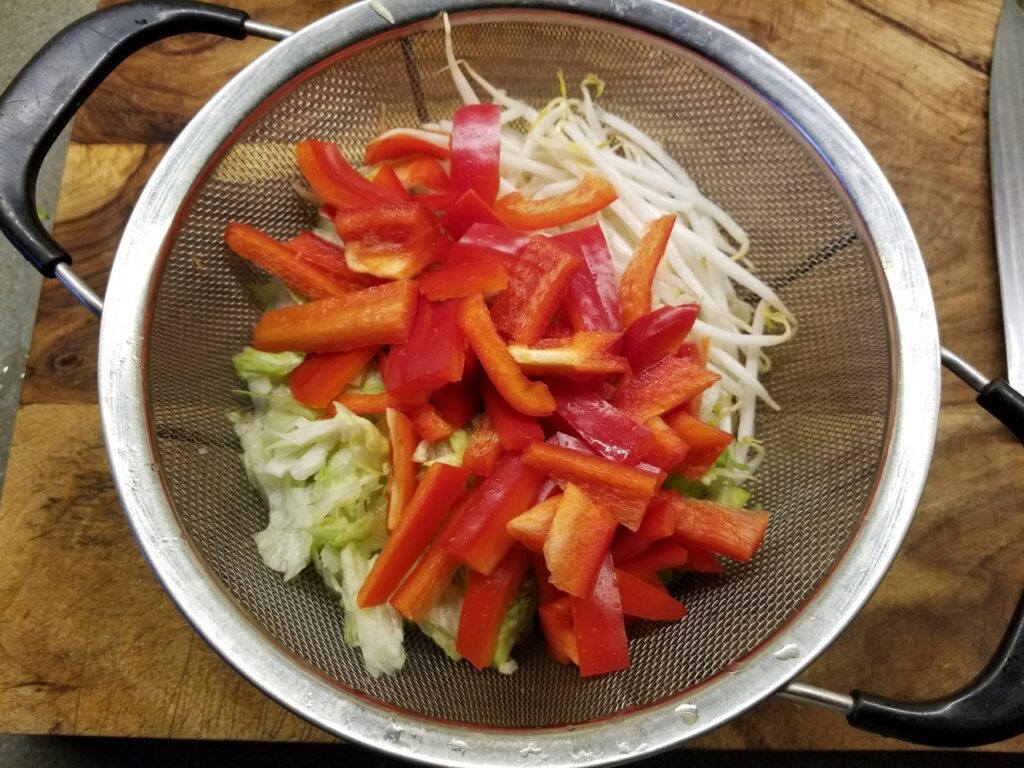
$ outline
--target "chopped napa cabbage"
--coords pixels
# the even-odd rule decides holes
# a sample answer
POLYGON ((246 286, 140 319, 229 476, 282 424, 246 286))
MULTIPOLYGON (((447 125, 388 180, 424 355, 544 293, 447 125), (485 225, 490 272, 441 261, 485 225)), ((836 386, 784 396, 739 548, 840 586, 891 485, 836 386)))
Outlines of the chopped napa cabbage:
POLYGON ((456 650, 456 636, 465 593, 465 584, 457 581, 449 585, 441 594, 437 601, 418 624, 421 630, 429 637, 454 661, 459 661, 463 657, 456 650))
POLYGON ((246 287, 262 310, 269 311, 303 303, 307 300, 293 291, 276 278, 264 283, 248 283, 246 287))
POLYGON ((749 500, 751 494, 739 484, 753 478, 746 466, 736 462, 731 447, 725 450, 713 466, 698 480, 690 480, 674 473, 668 475, 663 485, 664 488, 676 491, 687 497, 712 501, 734 507, 743 508, 749 500))
POLYGON ((291 352, 272 353, 260 351, 248 346, 243 351, 233 356, 232 361, 235 371, 239 378, 248 381, 257 377, 265 377, 275 381, 283 379, 303 361, 303 354, 291 352))
POLYGON ((355 393, 366 394, 378 394, 384 392, 386 388, 381 373, 375 362, 370 362, 347 387, 346 391, 355 393))
POLYGON ((413 461, 427 467, 435 463, 443 463, 455 466, 461 466, 464 453, 470 441, 470 432, 464 429, 454 431, 448 438, 431 442, 421 440, 413 454, 413 461))
POLYGON ((531 632, 538 599, 536 585, 531 578, 523 583, 514 601, 509 605, 499 631, 493 665, 502 674, 511 674, 517 670, 518 665, 510 656, 513 646, 531 632))

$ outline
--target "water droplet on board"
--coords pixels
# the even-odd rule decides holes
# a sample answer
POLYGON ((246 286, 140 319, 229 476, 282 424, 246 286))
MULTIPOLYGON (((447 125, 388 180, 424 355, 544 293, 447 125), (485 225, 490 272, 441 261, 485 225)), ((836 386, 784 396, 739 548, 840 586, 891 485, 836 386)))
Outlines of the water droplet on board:
POLYGON ((794 643, 787 643, 774 652, 773 656, 778 660, 789 660, 797 658, 800 656, 800 650, 798 645, 794 643))
POLYGON ((402 739, 405 733, 405 729, 403 727, 392 722, 387 725, 384 732, 384 741, 391 743, 399 743, 402 739))
POLYGON ((682 720, 687 725, 693 725, 699 720, 699 711, 697 706, 691 703, 686 702, 677 706, 674 711, 682 720))
POLYGON ((464 740, 457 738, 452 738, 448 743, 449 750, 461 756, 465 754, 468 745, 464 740))

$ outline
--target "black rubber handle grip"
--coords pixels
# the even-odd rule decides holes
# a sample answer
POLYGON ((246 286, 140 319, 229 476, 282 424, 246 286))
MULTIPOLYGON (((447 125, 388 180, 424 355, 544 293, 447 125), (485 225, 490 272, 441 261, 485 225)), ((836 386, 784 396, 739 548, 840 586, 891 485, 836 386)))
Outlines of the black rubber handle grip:
POLYGON ((236 39, 245 38, 248 15, 241 11, 199 2, 142 0, 118 5, 87 15, 59 33, 37 53, 0 96, 0 230, 35 268, 50 278, 59 263, 70 263, 70 256, 52 238, 41 223, 35 204, 35 187, 40 165, 51 145, 87 97, 118 64, 140 48, 164 38, 184 33, 206 32, 236 39))
MULTIPOLYGON (((1024 733, 1024 594, 1022 594, 1008 628, 992 658, 978 676, 964 687, 945 697, 919 702, 905 702, 859 691, 853 691, 853 707, 847 717, 849 723, 862 729, 907 741, 938 747, 970 747, 1001 741, 1024 733)), ((1006 426, 1024 443, 1024 397, 1004 380, 996 378, 990 381, 979 393, 977 402, 1006 426)))

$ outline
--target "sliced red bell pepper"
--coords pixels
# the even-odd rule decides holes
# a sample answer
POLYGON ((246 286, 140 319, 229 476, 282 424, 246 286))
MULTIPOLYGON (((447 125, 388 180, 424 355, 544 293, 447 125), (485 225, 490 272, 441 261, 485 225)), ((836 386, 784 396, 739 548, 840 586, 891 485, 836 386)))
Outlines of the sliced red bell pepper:
POLYGON ((611 184, 598 176, 585 176, 575 188, 563 194, 541 199, 529 199, 519 192, 512 192, 499 199, 495 205, 496 212, 510 227, 528 230, 538 230, 565 225, 597 213, 617 199, 617 193, 611 184))
POLYGON ((417 196, 435 193, 447 193, 451 191, 451 182, 447 173, 436 158, 421 155, 406 158, 395 163, 392 167, 406 191, 417 196))
POLYGON ((613 397, 612 404, 638 421, 645 422, 649 419, 669 412, 699 394, 719 380, 719 376, 692 362, 669 356, 648 367, 632 378, 613 397))
POLYGON ((701 421, 683 409, 665 416, 664 420, 676 433, 689 448, 681 463, 674 469, 687 478, 695 480, 703 476, 715 463, 719 457, 734 439, 732 434, 716 428, 701 421))
POLYGON ((647 420, 645 424, 652 434, 652 439, 643 457, 645 461, 661 469, 669 471, 679 465, 686 455, 689 447, 668 424, 661 417, 655 416, 647 420))
POLYGON ((456 429, 461 429, 480 411, 481 407, 478 382, 475 376, 449 383, 438 389, 432 395, 430 400, 442 418, 456 429))
POLYGON ((233 222, 228 224, 225 233, 225 242, 232 251, 261 269, 280 279, 290 288, 308 298, 319 299, 344 296, 359 287, 351 282, 341 279, 298 257, 288 246, 273 239, 256 229, 247 225, 233 222))
POLYGON ((413 458, 419 439, 412 421, 397 409, 390 408, 386 409, 386 421, 390 446, 390 461, 387 491, 387 530, 396 530, 402 518, 402 514, 416 490, 417 486, 416 468, 413 458))
POLYGON ((320 199, 340 211, 345 209, 403 199, 378 186, 363 176, 346 161, 338 146, 332 143, 308 139, 296 145, 296 158, 301 172, 320 199))
POLYGON ((634 322, 651 311, 652 287, 657 268, 661 261, 667 247, 672 229, 676 221, 676 215, 667 215, 654 220, 640 239, 621 279, 620 290, 623 326, 628 329, 634 322))
POLYGON ((341 297, 322 299, 266 312, 254 328, 253 346, 263 351, 327 352, 342 351, 383 344, 398 344, 408 340, 419 294, 415 283, 408 281, 396 281, 351 292, 341 297))
POLYGON ((500 144, 501 140, 500 107, 496 104, 477 104, 462 106, 454 112, 450 146, 450 174, 454 191, 460 194, 470 189, 474 190, 486 204, 493 205, 497 196, 500 179, 500 144))
MULTIPOLYGON (((390 408, 397 408, 398 404, 392 396, 386 392, 368 394, 356 392, 341 392, 334 400, 344 406, 353 413, 359 415, 383 414, 390 408)), ((333 415, 333 402, 328 408, 327 415, 333 415)))
POLYGON ((660 485, 660 476, 620 462, 612 461, 602 457, 546 443, 533 443, 523 453, 523 461, 561 483, 576 483, 584 489, 594 502, 602 506, 616 519, 631 530, 637 530, 649 502, 660 485))
POLYGON ((543 441, 544 435, 538 420, 534 417, 523 414, 507 403, 491 383, 485 383, 482 390, 484 406, 504 449, 511 451, 523 451, 532 441, 543 441))
POLYGON ((469 472, 462 468, 436 462, 428 468, 401 516, 400 522, 387 538, 358 593, 357 602, 360 607, 371 607, 385 603, 401 583, 409 570, 428 546, 450 510, 464 491, 469 472))
POLYGON ((658 571, 679 569, 686 565, 689 551, 672 538, 655 541, 646 549, 638 555, 620 563, 619 567, 641 578, 648 580, 657 578, 658 571))
MULTIPOLYGON (((544 337, 538 342, 538 346, 544 347, 546 341, 559 342, 569 346, 569 340, 574 334, 574 330, 572 326, 569 322, 562 308, 556 310, 545 332, 544 337)), ((617 340, 613 345, 617 347, 617 340)))
POLYGON ((552 584, 566 593, 585 598, 591 591, 602 563, 605 559, 617 525, 616 520, 601 506, 597 504, 578 486, 568 482, 556 509, 543 545, 543 551, 552 584))
POLYGON ((445 543, 446 549, 462 562, 479 573, 490 573, 513 545, 515 540, 506 532, 508 522, 532 506, 535 502, 544 479, 542 473, 523 463, 515 454, 507 453, 499 461, 491 475, 478 486, 483 489, 473 504, 467 507, 445 543))
POLYGON ((550 583, 550 574, 548 571, 542 554, 533 554, 533 568, 538 587, 539 599, 539 604, 545 604, 554 601, 566 595, 550 583))
POLYGON ((476 261, 449 263, 423 275, 419 279, 420 292, 427 298, 434 301, 461 298, 477 293, 488 294, 503 290, 508 286, 509 274, 504 264, 497 260, 482 260, 476 261))
POLYGON ((458 198, 447 210, 441 220, 442 225, 451 237, 456 240, 460 238, 475 224, 483 224, 495 226, 504 226, 504 223, 494 211, 480 196, 474 189, 470 188, 463 192, 458 198))
POLYGON ((688 557, 686 569, 697 572, 714 573, 723 573, 724 569, 719 560, 717 555, 706 550, 690 547, 688 550, 688 557))
POLYGON ((482 296, 478 294, 461 300, 459 307, 458 323, 467 341, 493 384, 507 402, 522 413, 535 416, 546 416, 554 411, 554 401, 548 389, 543 383, 531 381, 525 377, 509 353, 507 348, 498 334, 482 296))
MULTIPOLYGON (((507 525, 508 533, 530 551, 534 553, 541 553, 549 533, 556 510, 562 498, 561 494, 556 494, 545 499, 511 520, 507 525)), ((547 576, 550 580, 550 572, 547 576)))
POLYGON ((508 287, 498 298, 491 309, 495 326, 514 342, 531 345, 542 337, 572 278, 582 262, 582 258, 564 246, 542 236, 535 236, 529 241, 512 270, 508 287))
POLYGON ((580 672, 582 676, 597 675, 628 668, 630 661, 620 598, 614 568, 609 554, 605 556, 592 591, 586 598, 570 597, 578 651, 580 672))
POLYGON ((547 376, 567 376, 575 378, 589 378, 593 376, 625 372, 630 370, 626 358, 611 353, 620 339, 620 333, 594 331, 579 331, 565 338, 543 338, 531 345, 510 344, 508 350, 525 374, 547 376))
POLYGON ((475 429, 463 456, 463 466, 470 470, 473 474, 483 477, 489 476, 493 471, 504 450, 498 435, 489 416, 485 414, 475 429))
POLYGON ((415 426, 417 432, 423 440, 430 442, 441 440, 447 438, 455 431, 455 426, 444 420, 431 403, 428 402, 413 406, 406 411, 415 426))
MULTIPOLYGON (((545 443, 581 452, 588 455, 593 455, 597 453, 589 444, 582 439, 564 432, 556 432, 547 439, 545 443)), ((635 465, 637 469, 647 472, 658 477, 658 485, 660 486, 664 481, 668 473, 650 464, 644 462, 640 462, 635 465)))
POLYGON ((365 161, 367 165, 372 165, 388 160, 394 160, 417 154, 443 159, 449 156, 448 147, 436 144, 418 136, 396 132, 376 138, 367 145, 365 161))
POLYGON ((769 517, 768 512, 737 509, 710 501, 686 498, 673 494, 666 494, 659 503, 670 505, 676 514, 675 538, 691 546, 707 550, 743 562, 748 561, 759 548, 768 527, 769 517))
POLYGON ((622 346, 623 352, 629 360, 632 371, 638 373, 667 355, 675 354, 692 328, 699 311, 699 304, 686 304, 678 306, 665 306, 641 316, 633 322, 625 333, 622 346))
POLYGON ((392 167, 382 164, 372 176, 371 180, 374 184, 388 192, 399 200, 408 200, 410 197, 401 180, 392 167))
POLYGON ((508 227, 478 223, 471 226, 465 234, 459 238, 458 245, 463 246, 473 246, 501 252, 516 257, 522 252, 533 235, 528 232, 512 229, 508 227))
POLYGON ((652 436, 650 430, 616 409, 599 395, 583 385, 571 382, 559 381, 548 385, 556 403, 556 412, 585 440, 600 454, 610 460, 634 464, 641 459, 652 436))
POLYGON ((311 264, 328 273, 339 281, 364 286, 376 285, 383 281, 373 276, 355 272, 348 267, 343 249, 333 243, 322 238, 310 231, 305 231, 286 242, 287 247, 302 260, 311 264))
POLYGON ((659 504, 660 493, 649 506, 637 531, 631 531, 624 529, 618 531, 610 549, 615 563, 620 564, 640 554, 655 541, 668 538, 674 534, 675 529, 676 515, 669 505, 659 504))
POLYGON ((618 284, 610 251, 600 225, 594 225, 556 235, 552 238, 569 247, 583 257, 584 263, 571 280, 563 301, 569 320, 575 330, 620 331, 622 327, 618 284))
POLYGON ((562 665, 570 663, 579 664, 579 655, 573 621, 572 604, 569 596, 563 596, 547 602, 542 602, 538 608, 538 614, 541 627, 545 637, 550 655, 555 662, 562 665))
POLYGON ((675 355, 681 359, 690 360, 701 365, 706 365, 708 356, 710 340, 706 338, 703 338, 698 341, 691 341, 682 343, 675 355))
POLYGON ((616 569, 616 580, 619 592, 623 615, 650 620, 673 621, 682 619, 687 613, 685 606, 661 589, 623 569, 616 569))
POLYGON ((418 304, 411 332, 405 344, 393 346, 382 372, 385 388, 400 402, 423 402, 428 394, 450 382, 458 381, 462 376, 466 355, 464 338, 458 324, 459 302, 452 301, 436 304, 422 299, 418 304))
POLYGON ((518 257, 489 247, 460 242, 456 242, 450 246, 443 259, 444 265, 453 266, 481 262, 498 262, 505 268, 506 274, 511 274, 518 257))
POLYGON ((346 260, 351 270, 389 279, 407 279, 415 276, 437 260, 447 247, 447 242, 433 213, 420 202, 390 202, 339 210, 335 218, 335 226, 345 245, 346 260))
POLYGON ((293 398, 299 402, 314 408, 323 409, 332 403, 334 399, 363 369, 379 350, 379 345, 343 352, 324 353, 307 355, 301 364, 290 373, 289 382, 293 398))
POLYGON ((457 195, 453 192, 446 192, 442 193, 415 195, 413 199, 418 203, 422 205, 435 214, 442 213, 456 201, 457 195))
POLYGON ((456 650, 478 669, 483 669, 493 664, 500 628, 508 608, 520 589, 531 563, 530 554, 522 547, 514 546, 488 575, 475 572, 470 573, 459 621, 456 639, 456 650))

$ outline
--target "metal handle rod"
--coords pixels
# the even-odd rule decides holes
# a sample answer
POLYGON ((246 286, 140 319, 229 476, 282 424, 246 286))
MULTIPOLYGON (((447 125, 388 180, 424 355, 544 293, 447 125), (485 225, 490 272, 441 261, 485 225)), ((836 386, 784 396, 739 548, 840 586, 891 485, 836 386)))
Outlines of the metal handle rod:
POLYGON ((854 703, 851 695, 837 692, 801 682, 795 682, 789 684, 777 693, 780 697, 840 712, 845 715, 852 711, 854 703))
POLYGON ((289 29, 248 19, 244 23, 245 32, 249 35, 263 38, 275 41, 281 41, 291 36, 295 32, 289 29))
POLYGON ((970 387, 979 393, 991 380, 958 355, 945 347, 941 347, 941 356, 942 364, 970 387))

